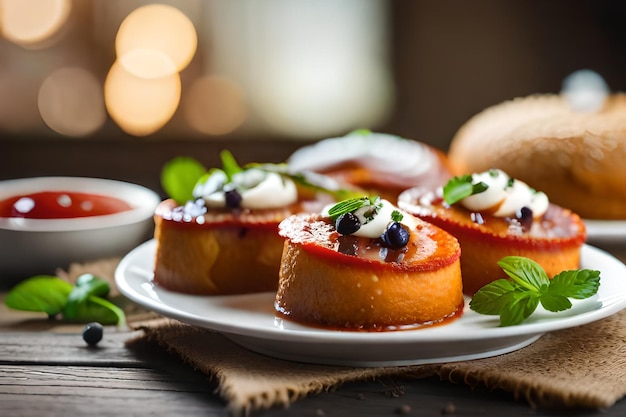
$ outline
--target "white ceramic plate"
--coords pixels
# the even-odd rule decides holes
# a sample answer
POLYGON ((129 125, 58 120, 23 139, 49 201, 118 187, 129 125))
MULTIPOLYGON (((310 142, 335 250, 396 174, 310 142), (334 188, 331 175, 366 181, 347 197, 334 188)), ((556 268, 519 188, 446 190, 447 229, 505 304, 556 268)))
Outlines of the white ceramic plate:
POLYGON ((587 242, 591 244, 626 244, 626 220, 589 220, 585 219, 584 221, 587 231, 587 242))
POLYGON ((133 250, 121 261, 116 272, 116 282, 121 292, 135 302, 163 315, 197 326, 220 332, 236 343, 258 353, 289 360, 314 363, 356 366, 382 366, 437 363, 484 358, 514 351, 534 342, 544 333, 590 323, 616 313, 626 306, 626 265, 605 252, 590 246, 584 246, 582 252, 582 268, 601 270, 601 284, 597 295, 587 300, 573 300, 574 308, 560 313, 550 313, 539 308, 524 324, 508 327, 498 327, 498 317, 475 314, 466 306, 463 316, 449 324, 416 330, 388 332, 359 332, 327 330, 307 327, 276 318, 273 309, 274 293, 228 296, 194 296, 170 292, 154 285, 152 281, 155 241, 151 240, 133 250))

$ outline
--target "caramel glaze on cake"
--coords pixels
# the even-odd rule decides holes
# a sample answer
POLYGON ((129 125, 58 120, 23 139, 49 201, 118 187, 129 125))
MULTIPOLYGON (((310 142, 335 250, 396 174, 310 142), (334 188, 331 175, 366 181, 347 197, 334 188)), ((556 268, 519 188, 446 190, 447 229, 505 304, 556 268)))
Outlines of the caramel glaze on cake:
POLYGON ((328 219, 319 215, 290 216, 280 224, 280 234, 286 238, 280 271, 279 285, 275 303, 277 316, 304 324, 346 330, 382 331, 410 328, 441 322, 461 315, 463 307, 462 285, 460 271, 460 248, 456 239, 441 229, 417 219, 418 225, 410 234, 410 241, 404 249, 388 251, 384 261, 380 257, 381 246, 374 239, 340 235, 328 219))
POLYGON ((155 211, 155 239, 157 243, 154 270, 154 283, 172 291, 194 294, 216 295, 248 293, 277 290, 278 274, 284 239, 278 235, 278 223, 289 215, 306 210, 319 210, 319 204, 314 202, 300 202, 282 209, 248 210, 210 209, 206 214, 196 217, 185 213, 184 208, 169 198, 162 202, 155 211))
POLYGON ((461 261, 464 291, 467 295, 472 295, 479 289, 494 280, 507 277, 496 263, 503 257, 512 255, 528 257, 539 263, 551 277, 565 270, 579 269, 580 265, 580 250, 586 238, 586 233, 584 224, 578 215, 565 208, 552 204, 541 218, 534 220, 529 228, 516 219, 496 217, 484 212, 479 213, 469 211, 463 207, 446 205, 433 191, 422 188, 413 188, 402 193, 398 200, 398 207, 449 232, 459 240, 462 252, 461 261))

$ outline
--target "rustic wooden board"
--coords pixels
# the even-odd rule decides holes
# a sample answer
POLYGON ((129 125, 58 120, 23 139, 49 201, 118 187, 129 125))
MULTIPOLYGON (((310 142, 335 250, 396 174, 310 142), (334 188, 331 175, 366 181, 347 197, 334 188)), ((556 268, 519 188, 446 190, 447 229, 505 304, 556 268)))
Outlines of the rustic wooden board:
MULTIPOLYGON (((17 332, 4 330, 0 335, 0 416, 80 416, 93 414, 122 416, 139 415, 178 416, 228 416, 226 405, 214 392, 215 386, 207 376, 193 370, 160 350, 141 351, 138 355, 124 347, 124 341, 134 335, 130 332, 107 332, 100 348, 90 349, 82 341, 80 333, 68 327, 56 332, 42 331, 17 332)), ((568 416, 587 417, 614 417, 626 415, 626 402, 622 401, 607 411, 582 410, 562 412, 532 410, 526 403, 514 400, 509 393, 487 392, 483 388, 472 389, 463 385, 455 385, 434 379, 418 380, 401 380, 388 378, 369 382, 347 384, 339 389, 297 401, 287 409, 278 408, 252 413, 253 417, 324 416, 394 416, 398 415, 471 417, 475 416, 540 417, 568 416)))

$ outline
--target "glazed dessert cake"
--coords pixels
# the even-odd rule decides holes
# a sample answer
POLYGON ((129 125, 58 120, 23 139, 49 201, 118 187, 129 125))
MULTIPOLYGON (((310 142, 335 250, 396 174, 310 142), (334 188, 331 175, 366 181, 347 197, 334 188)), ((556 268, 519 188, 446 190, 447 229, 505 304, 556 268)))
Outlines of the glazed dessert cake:
POLYGON ((539 263, 551 277, 565 270, 578 269, 580 265, 580 250, 586 238, 585 225, 578 215, 569 210, 550 203, 546 194, 533 190, 523 182, 509 177, 504 171, 494 169, 479 173, 455 177, 444 186, 437 189, 429 189, 417 187, 405 191, 399 196, 398 207, 447 231, 459 240, 462 252, 461 265, 465 294, 472 295, 484 285, 505 276, 497 263, 502 257, 512 255, 528 257, 539 263))
POLYGON ((285 238, 275 308, 278 316, 302 324, 344 330, 383 331, 413 328, 438 323, 460 316, 463 308, 462 282, 460 272, 460 248, 456 239, 441 229, 400 211, 388 201, 365 197, 340 202, 324 214, 292 215, 280 223, 280 235, 285 238))
POLYGON ((332 193, 320 193, 319 189, 302 191, 302 187, 274 167, 268 165, 263 167, 213 169, 197 183, 193 192, 194 198, 182 205, 172 199, 164 200, 156 210, 154 215, 155 227, 156 252, 154 268, 154 283, 168 290, 192 294, 220 295, 272 291, 277 290, 279 266, 283 247, 283 240, 278 234, 278 223, 293 213, 318 211, 326 204, 335 200, 332 193))
POLYGON ((296 172, 311 171, 323 174, 345 184, 350 184, 366 191, 367 195, 379 195, 385 199, 395 202, 399 194, 406 189, 416 186, 435 187, 443 184, 453 177, 446 155, 438 149, 421 142, 393 135, 361 129, 352 132, 342 137, 328 138, 297 150, 289 157, 287 163, 290 169, 296 172))

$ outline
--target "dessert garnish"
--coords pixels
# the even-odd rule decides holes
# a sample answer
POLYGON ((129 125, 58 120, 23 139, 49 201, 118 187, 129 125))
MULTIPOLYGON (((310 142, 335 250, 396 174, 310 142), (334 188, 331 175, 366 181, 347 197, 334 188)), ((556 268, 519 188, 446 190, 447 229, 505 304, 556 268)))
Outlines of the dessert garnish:
POLYGON ((51 318, 61 315, 64 320, 82 322, 98 321, 103 324, 116 324, 124 327, 126 321, 124 311, 106 298, 110 291, 110 287, 108 282, 91 274, 84 274, 78 277, 75 286, 55 276, 45 275, 34 276, 19 283, 10 290, 5 299, 6 306, 13 309, 25 311, 44 312, 51 318))
POLYGON ((233 209, 244 208, 255 209, 281 207, 293 203, 297 198, 297 187, 303 187, 315 192, 323 192, 331 195, 339 200, 355 194, 351 191, 340 188, 337 183, 329 178, 313 173, 295 173, 289 172, 286 164, 269 164, 251 163, 241 167, 227 149, 220 153, 222 168, 205 169, 201 163, 192 157, 177 157, 168 162, 163 168, 161 175, 162 186, 168 195, 180 205, 202 199, 209 207, 225 207, 233 209))
POLYGON ((353 163, 384 176, 385 181, 392 186, 407 187, 407 184, 418 183, 426 176, 437 168, 437 159, 431 148, 422 143, 389 134, 374 132, 368 129, 357 129, 341 137, 328 138, 311 145, 299 148, 288 159, 290 172, 316 171, 320 172, 347 163, 353 163))
POLYGON ((475 293, 469 304, 470 309, 480 314, 500 316, 500 326, 508 326, 520 324, 532 314, 540 303, 547 311, 556 312, 567 310, 572 307, 571 299, 586 299, 597 293, 600 283, 600 271, 585 269, 563 271, 550 279, 543 268, 536 262, 529 258, 518 256, 508 256, 501 259, 498 264, 509 278, 498 279, 484 286, 475 293))
POLYGON ((443 188, 444 201, 450 205, 454 204, 466 197, 483 192, 488 188, 488 185, 483 182, 474 183, 472 174, 466 174, 461 176, 457 176, 451 179, 443 188))
POLYGON ((406 226, 401 223, 405 216, 386 200, 382 200, 379 196, 369 197, 365 196, 341 201, 329 208, 327 212, 329 219, 334 222, 336 231, 342 235, 352 235, 376 239, 380 238, 384 246, 393 249, 399 249, 405 247, 409 241, 410 233, 406 226))
POLYGON ((548 209, 549 201, 545 193, 533 189, 522 181, 509 177, 504 171, 497 169, 491 169, 485 172, 456 176, 443 186, 442 192, 444 201, 449 205, 459 203, 471 212, 485 212, 497 217, 514 219, 523 231, 528 231, 532 225, 533 218, 541 217, 548 209))

